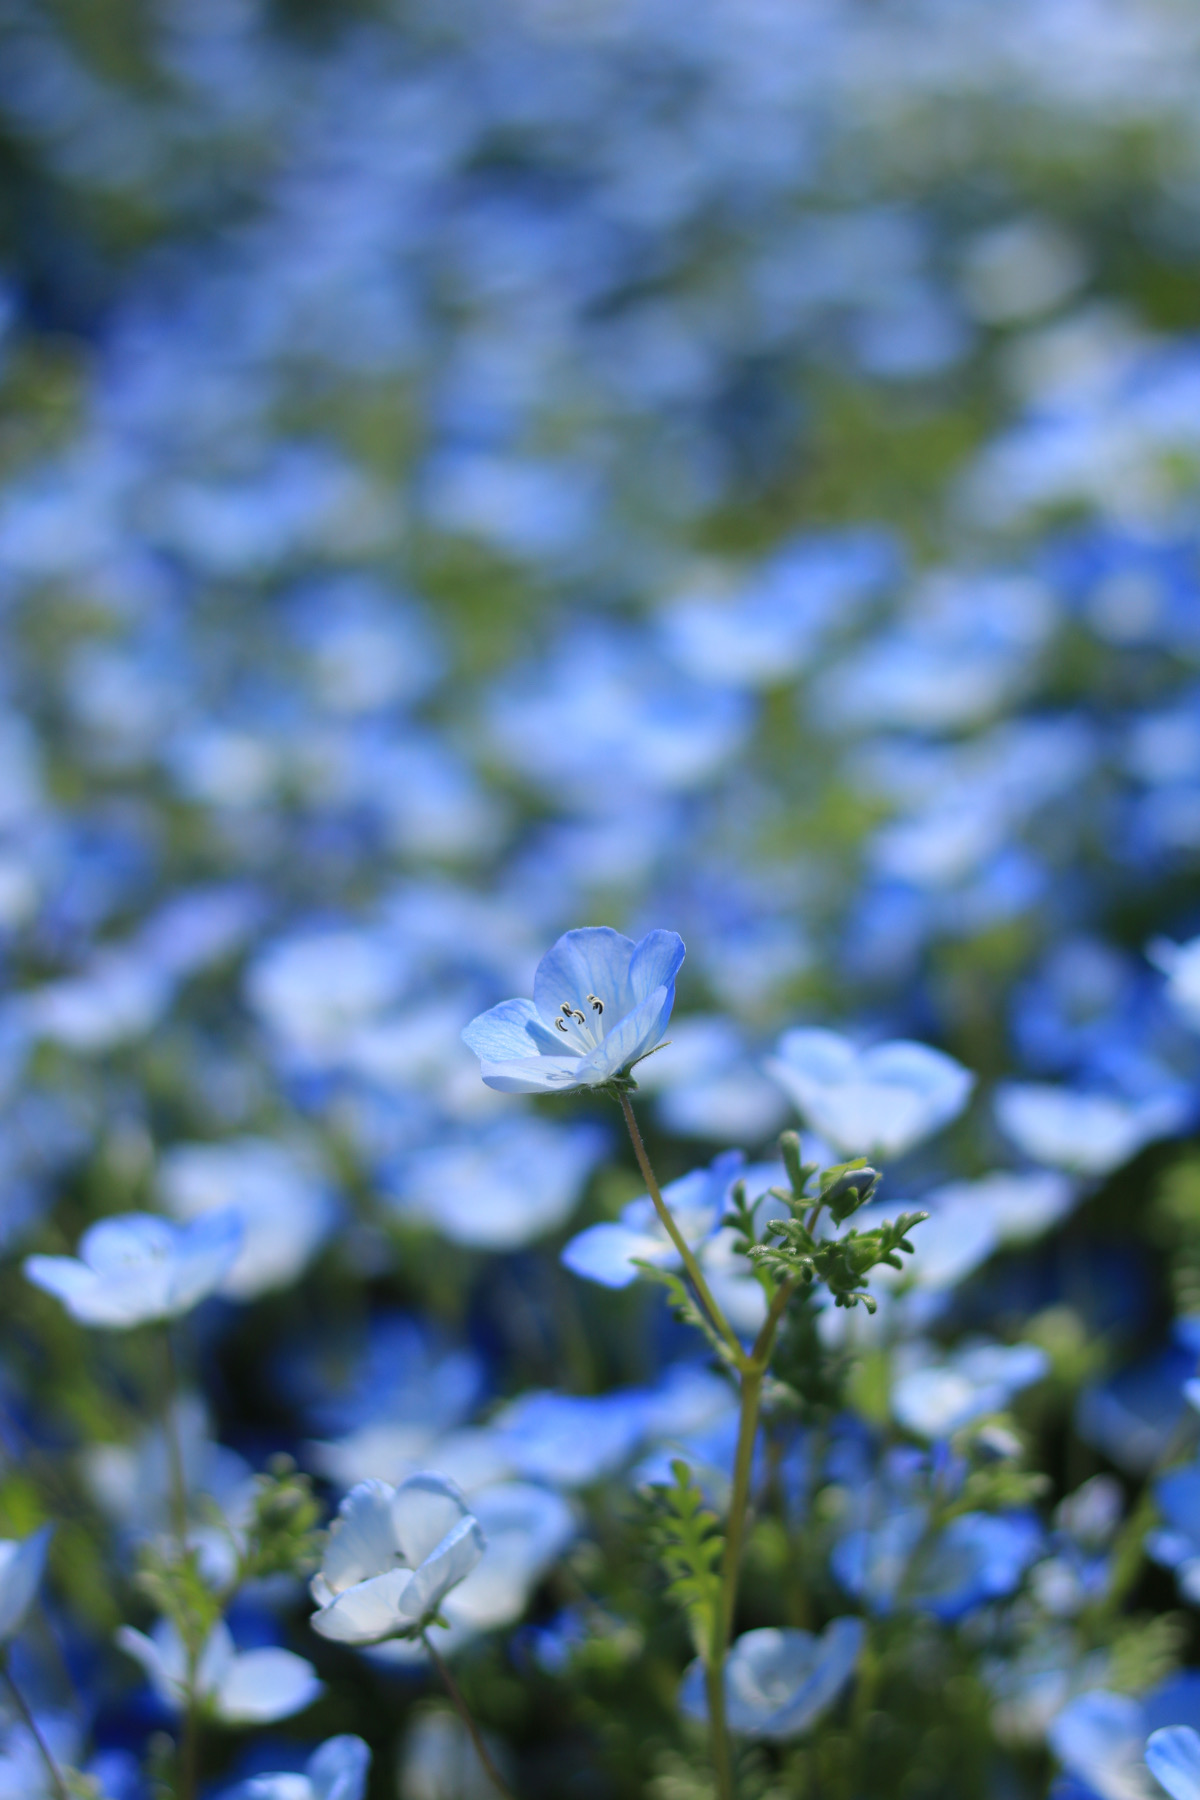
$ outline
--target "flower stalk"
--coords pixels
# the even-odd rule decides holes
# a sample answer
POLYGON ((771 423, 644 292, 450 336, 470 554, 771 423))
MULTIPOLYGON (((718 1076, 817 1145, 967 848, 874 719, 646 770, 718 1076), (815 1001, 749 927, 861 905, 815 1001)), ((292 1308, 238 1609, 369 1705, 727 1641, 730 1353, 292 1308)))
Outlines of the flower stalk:
POLYGON ((455 1711, 466 1729, 481 1763, 497 1792, 507 1800, 515 1800, 513 1793, 500 1774, 468 1705, 448 1666, 434 1646, 427 1631, 422 1631, 421 1641, 447 1692, 455 1711))

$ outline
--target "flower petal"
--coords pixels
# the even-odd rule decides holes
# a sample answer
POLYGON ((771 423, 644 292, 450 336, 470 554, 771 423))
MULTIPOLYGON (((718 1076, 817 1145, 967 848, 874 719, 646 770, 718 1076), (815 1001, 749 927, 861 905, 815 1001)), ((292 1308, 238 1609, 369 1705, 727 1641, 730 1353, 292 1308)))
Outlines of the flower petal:
POLYGON ((662 1039, 673 1008, 675 992, 672 984, 654 990, 618 1023, 597 1048, 581 1059, 579 1077, 581 1085, 599 1085, 657 1046, 662 1039))
POLYGON ((656 989, 672 984, 685 955, 685 947, 682 938, 673 931, 660 929, 649 932, 637 945, 630 966, 630 985, 635 1003, 642 1001, 656 989))
POLYGON ((636 1000, 630 981, 630 969, 637 947, 632 940, 607 927, 572 930, 560 937, 539 963, 534 982, 534 1004, 545 1026, 551 1027, 565 1001, 592 1019, 592 996, 599 998, 604 1007, 603 1021, 608 1028, 631 1010, 636 1000))
POLYGON ((418 1473, 402 1483, 395 1491, 391 1504, 391 1526, 395 1541, 408 1565, 415 1569, 440 1546, 447 1536, 469 1513, 466 1501, 455 1483, 435 1473, 418 1473))
POLYGON ((324 1689, 311 1664, 299 1656, 282 1648, 264 1647, 235 1656, 214 1696, 217 1713, 227 1723, 264 1723, 291 1716, 311 1704, 324 1689))
POLYGON ((310 1623, 313 1629, 330 1640, 353 1644, 371 1643, 407 1628, 408 1622, 400 1613, 400 1600, 414 1577, 411 1569, 397 1568, 344 1590, 331 1604, 311 1615, 310 1623))
POLYGON ((1188 1726, 1172 1726, 1152 1732, 1145 1748, 1145 1762, 1155 1778, 1174 1800, 1200 1800, 1200 1733, 1188 1726))
POLYGON ((13 1636, 22 1623, 40 1583, 53 1526, 45 1525, 23 1540, 0 1543, 0 1644, 13 1636))
POLYGON ((462 1517, 436 1548, 429 1554, 400 1600, 400 1612, 415 1623, 424 1620, 437 1611, 446 1595, 469 1575, 481 1560, 486 1546, 482 1529, 476 1519, 469 1514, 462 1517))
POLYGON ((341 1502, 338 1517, 332 1526, 322 1565, 321 1575, 328 1590, 336 1595, 355 1585, 393 1569, 397 1564, 399 1547, 393 1524, 394 1489, 382 1481, 368 1480, 356 1485, 341 1502))
POLYGON ((615 1222, 605 1222, 589 1227, 570 1240, 563 1250, 559 1260, 575 1274, 614 1289, 626 1287, 637 1279, 638 1271, 633 1264, 634 1258, 659 1262, 665 1260, 664 1249, 677 1261, 677 1254, 659 1240, 615 1222))
POLYGON ((499 1091, 523 1093, 552 1092, 566 1092, 580 1086, 593 1084, 579 1079, 579 1072, 585 1059, 578 1057, 552 1057, 548 1055, 496 1063, 486 1061, 480 1066, 484 1084, 499 1091))
POLYGON ((556 1053, 560 1047, 540 1019, 534 1001, 519 998, 507 1000, 476 1017, 462 1031, 462 1038, 481 1060, 487 1062, 504 1062, 522 1059, 536 1053, 556 1053))

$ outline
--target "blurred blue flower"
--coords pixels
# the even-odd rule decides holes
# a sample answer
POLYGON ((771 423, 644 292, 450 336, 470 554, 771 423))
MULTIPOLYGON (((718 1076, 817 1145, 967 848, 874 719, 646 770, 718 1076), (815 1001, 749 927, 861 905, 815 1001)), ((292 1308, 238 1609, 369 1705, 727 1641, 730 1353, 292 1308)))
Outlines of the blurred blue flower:
MULTIPOLYGON (((308 1707, 325 1689, 310 1663, 290 1651, 270 1646, 239 1652, 225 1622, 217 1622, 202 1649, 196 1671, 196 1688, 202 1705, 225 1725, 254 1725, 288 1717, 308 1707)), ((116 1633, 116 1643, 141 1665, 158 1699, 171 1710, 179 1713, 186 1703, 189 1660, 185 1645, 174 1625, 163 1619, 149 1636, 124 1625, 116 1633)))
POLYGON ((986 1603, 1012 1595, 1040 1549, 1043 1533, 1035 1517, 1022 1513, 990 1514, 974 1512, 959 1514, 931 1538, 925 1508, 911 1505, 890 1511, 881 1523, 852 1530, 836 1544, 831 1556, 832 1570, 844 1589, 881 1615, 907 1607, 952 1624, 986 1603))
POLYGON ((967 1103, 974 1081, 973 1075, 947 1055, 922 1044, 901 1040, 859 1050, 851 1041, 827 1030, 803 1029, 786 1032, 766 1067, 795 1103, 811 1128, 844 1153, 892 1157, 903 1154, 955 1118, 967 1103))
POLYGON ((510 1250, 530 1243, 563 1225, 573 1212, 589 1174, 606 1146, 606 1133, 590 1124, 560 1125, 535 1117, 499 1121, 457 1142, 452 1140, 415 1151, 392 1166, 386 1178, 386 1198, 400 1216, 421 1219, 455 1243, 491 1251, 510 1250))
POLYGON ((578 1396, 529 1390, 511 1402, 492 1420, 508 1460, 518 1474, 557 1486, 574 1487, 587 1485, 615 1472, 629 1458, 645 1431, 645 1390, 636 1389, 591 1396, 578 1396))
POLYGON ((1167 1449, 1186 1416, 1185 1383, 1195 1373, 1197 1348, 1185 1340, 1177 1324, 1176 1341, 1157 1353, 1118 1370, 1106 1380, 1083 1387, 1078 1399, 1074 1423, 1078 1434, 1123 1469, 1134 1474, 1147 1474, 1167 1449))
MULTIPOLYGON (((779 1743, 804 1733, 833 1705, 850 1680, 865 1641, 866 1629, 861 1619, 844 1617, 832 1620, 820 1635, 793 1629, 762 1628, 744 1633, 731 1645, 725 1668, 727 1722, 732 1733, 779 1743)), ((686 1715, 704 1722, 708 1716, 703 1665, 697 1660, 684 1675, 679 1704, 686 1715)))
MULTIPOLYGON (((786 1204, 767 1194, 768 1187, 786 1178, 781 1164, 746 1165, 741 1151, 725 1151, 707 1168, 695 1170, 665 1185, 662 1195, 687 1243, 696 1254, 714 1297, 736 1332, 752 1333, 761 1325, 766 1303, 762 1285, 735 1250, 736 1232, 722 1228, 734 1182, 743 1179, 760 1230, 770 1218, 786 1216, 786 1204)), ((628 1202, 617 1221, 599 1223, 576 1235, 563 1249, 560 1260, 577 1275, 612 1288, 626 1287, 639 1276, 638 1262, 674 1270, 680 1263, 679 1254, 663 1227, 649 1195, 628 1202)))
POLYGON ((994 1111, 1002 1131, 1033 1161, 1084 1175, 1102 1176, 1121 1166, 1147 1144, 1185 1129, 1194 1111, 1194 1103, 1182 1085, 1172 1084, 1148 1098, 1132 1099, 1108 1092, 1080 1090, 1046 1084, 1012 1082, 1003 1084, 995 1092, 994 1111))
POLYGON ((233 1299, 246 1300, 297 1281, 332 1226, 335 1210, 329 1190, 311 1154, 266 1139, 246 1137, 215 1144, 179 1144, 165 1152, 159 1163, 158 1188, 167 1207, 185 1223, 225 1210, 235 1214, 242 1232, 240 1251, 220 1290, 233 1299))
POLYGON ((563 1092, 604 1085, 658 1047, 666 1029, 675 999, 674 979, 685 953, 682 941, 673 931, 652 931, 637 943, 608 928, 579 929, 565 933, 539 962, 534 981, 534 1000, 507 1000, 471 1021, 461 1035, 481 1060, 486 1085, 509 1092, 563 1092))
POLYGON ((1155 1778, 1174 1800, 1200 1800, 1200 1733, 1192 1726, 1164 1727, 1150 1734, 1145 1747, 1145 1763, 1155 1778))
POLYGON ((713 578, 671 600, 658 615, 657 630, 668 653, 687 673, 708 682, 754 688, 775 686, 792 680, 833 629, 842 631, 861 613, 863 602, 896 576, 899 566, 897 547, 887 533, 861 528, 792 538, 743 579, 722 584, 713 578))
POLYGON ((1147 1800, 1153 1791, 1147 1781, 1144 1757, 1148 1737, 1168 1727, 1200 1726, 1200 1679, 1194 1671, 1184 1671, 1158 1684, 1141 1698, 1102 1689, 1087 1692, 1072 1700, 1051 1724, 1048 1734, 1049 1746, 1067 1771, 1100 1800, 1147 1800))
POLYGON ((1015 1394, 1046 1376, 1050 1365, 1046 1352, 1034 1344, 1004 1344, 966 1341, 944 1358, 926 1360, 930 1353, 915 1346, 899 1359, 899 1372, 893 1384, 891 1401, 893 1416, 904 1429, 929 1440, 950 1436, 978 1418, 1006 1409, 1015 1394))
POLYGON ((133 1213, 101 1221, 87 1230, 79 1243, 80 1257, 33 1255, 24 1261, 27 1279, 60 1299, 74 1318, 83 1324, 116 1329, 182 1316, 223 1285, 242 1248, 242 1226, 235 1211, 206 1214, 192 1224, 180 1227, 154 1215, 133 1213))
POLYGON ((309 1621, 320 1635, 346 1644, 365 1645, 390 1637, 418 1635, 439 1610, 445 1598, 478 1564, 486 1546, 483 1532, 455 1486, 436 1474, 415 1475, 395 1489, 380 1481, 361 1482, 344 1498, 329 1537, 321 1568, 311 1583, 318 1610, 309 1621))
POLYGON ((23 1540, 0 1540, 0 1646, 6 1644, 20 1629, 40 1584, 53 1527, 45 1525, 23 1540))
POLYGON ((255 1776, 225 1792, 222 1800, 362 1800, 371 1758, 367 1744, 360 1737, 344 1734, 326 1740, 309 1758, 302 1773, 266 1774, 255 1776))

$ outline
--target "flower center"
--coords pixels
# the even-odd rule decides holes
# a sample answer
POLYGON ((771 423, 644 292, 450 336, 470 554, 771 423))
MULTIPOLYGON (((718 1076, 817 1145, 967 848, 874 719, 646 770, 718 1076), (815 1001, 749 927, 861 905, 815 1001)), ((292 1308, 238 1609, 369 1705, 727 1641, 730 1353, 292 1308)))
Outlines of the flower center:
POLYGON ((587 1050, 594 1048, 602 1040, 604 1033, 602 1018, 605 1008, 605 1002, 594 993, 589 993, 584 997, 591 1016, 571 1001, 564 1000, 554 1021, 555 1026, 570 1042, 587 1050))

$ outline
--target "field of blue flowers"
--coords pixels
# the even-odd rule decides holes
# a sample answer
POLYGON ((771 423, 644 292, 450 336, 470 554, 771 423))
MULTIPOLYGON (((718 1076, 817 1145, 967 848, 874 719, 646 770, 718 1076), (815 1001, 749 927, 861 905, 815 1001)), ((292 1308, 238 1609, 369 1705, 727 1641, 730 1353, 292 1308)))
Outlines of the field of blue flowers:
POLYGON ((1200 13, 1185 0, 3 0, 0 23, 0 1800, 1175 1800, 1200 1799, 1200 13))

